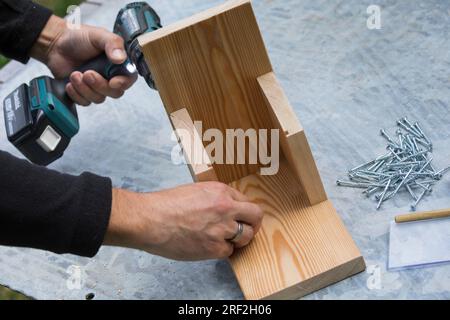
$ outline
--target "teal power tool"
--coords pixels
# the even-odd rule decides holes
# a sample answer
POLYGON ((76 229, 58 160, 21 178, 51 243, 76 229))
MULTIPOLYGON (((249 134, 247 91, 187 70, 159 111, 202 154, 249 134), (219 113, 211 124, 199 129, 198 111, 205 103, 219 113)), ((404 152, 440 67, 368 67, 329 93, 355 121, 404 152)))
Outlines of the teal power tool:
MULTIPOLYGON (((40 76, 30 81, 29 85, 22 84, 4 99, 3 105, 5 124, 8 140, 25 156, 32 162, 41 165, 47 165, 61 157, 72 139, 79 132, 79 123, 75 104, 64 91, 69 79, 56 79, 46 76, 40 76)), ((101 74, 104 78, 109 79, 117 75, 132 75, 137 71, 145 80, 150 87, 155 89, 153 79, 145 61, 137 40, 138 36, 161 28, 160 19, 155 11, 145 2, 133 2, 121 9, 117 16, 114 26, 114 32, 123 37, 128 58, 125 62, 119 65, 112 64, 103 53, 76 70, 82 71, 93 70, 101 74)))

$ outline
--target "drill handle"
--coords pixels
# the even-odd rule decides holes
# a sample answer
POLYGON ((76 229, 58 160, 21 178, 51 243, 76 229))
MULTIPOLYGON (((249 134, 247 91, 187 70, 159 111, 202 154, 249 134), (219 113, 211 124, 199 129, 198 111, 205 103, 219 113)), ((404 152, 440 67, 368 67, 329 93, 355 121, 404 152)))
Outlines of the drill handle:
MULTIPOLYGON (((84 73, 89 70, 95 71, 103 77, 108 80, 118 75, 131 76, 137 72, 135 67, 127 57, 126 61, 121 64, 113 64, 107 57, 105 53, 103 53, 79 67, 76 70, 84 73)), ((71 100, 65 91, 66 84, 70 82, 69 76, 62 80, 53 80, 53 89, 55 92, 56 96, 65 101, 70 102, 71 100)))
POLYGON ((79 67, 76 70, 83 73, 89 70, 95 71, 103 77, 108 80, 114 77, 119 75, 130 76, 136 73, 136 69, 129 59, 124 62, 120 64, 115 64, 110 61, 107 57, 105 53, 103 53, 79 67))

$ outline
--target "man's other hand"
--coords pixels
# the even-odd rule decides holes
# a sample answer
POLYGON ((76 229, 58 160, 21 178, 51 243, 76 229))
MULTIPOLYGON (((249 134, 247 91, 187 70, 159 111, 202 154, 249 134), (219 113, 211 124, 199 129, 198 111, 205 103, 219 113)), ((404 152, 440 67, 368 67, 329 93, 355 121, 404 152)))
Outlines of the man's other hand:
POLYGON ((262 210, 241 193, 225 184, 217 182, 202 182, 183 186, 163 191, 151 193, 136 193, 118 189, 113 189, 113 202, 111 216, 104 244, 136 248, 172 259, 183 260, 198 260, 230 257, 235 248, 246 246, 259 230, 263 216, 262 210), (238 229, 238 221, 244 224, 243 233, 235 243, 228 240, 233 237, 238 229))

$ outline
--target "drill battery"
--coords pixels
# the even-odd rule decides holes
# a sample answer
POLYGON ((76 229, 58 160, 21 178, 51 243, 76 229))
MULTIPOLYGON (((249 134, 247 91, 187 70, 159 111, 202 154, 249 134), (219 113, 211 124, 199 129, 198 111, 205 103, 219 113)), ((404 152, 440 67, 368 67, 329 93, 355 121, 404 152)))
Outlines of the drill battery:
POLYGON ((71 139, 79 131, 79 124, 75 105, 70 99, 66 99, 66 95, 55 95, 56 92, 63 90, 53 79, 47 76, 42 76, 32 80, 29 85, 25 84, 21 85, 4 99, 3 105, 7 138, 16 148, 32 162, 41 165, 47 165, 62 156, 71 139))

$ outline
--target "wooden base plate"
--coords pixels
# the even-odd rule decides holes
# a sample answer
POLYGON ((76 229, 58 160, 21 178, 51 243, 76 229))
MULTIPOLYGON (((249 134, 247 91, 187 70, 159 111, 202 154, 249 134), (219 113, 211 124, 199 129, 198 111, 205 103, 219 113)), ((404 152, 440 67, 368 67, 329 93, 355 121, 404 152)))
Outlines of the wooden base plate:
POLYGON ((230 259, 231 264, 245 297, 251 299, 271 298, 276 299, 292 299, 300 297, 333 283, 344 279, 365 269, 365 263, 357 247, 342 222, 331 202, 327 200, 312 206, 308 205, 302 190, 293 173, 284 160, 280 165, 279 173, 272 176, 250 175, 230 184, 233 187, 247 195, 251 200, 260 205, 265 214, 262 227, 251 244, 235 253, 230 259))

